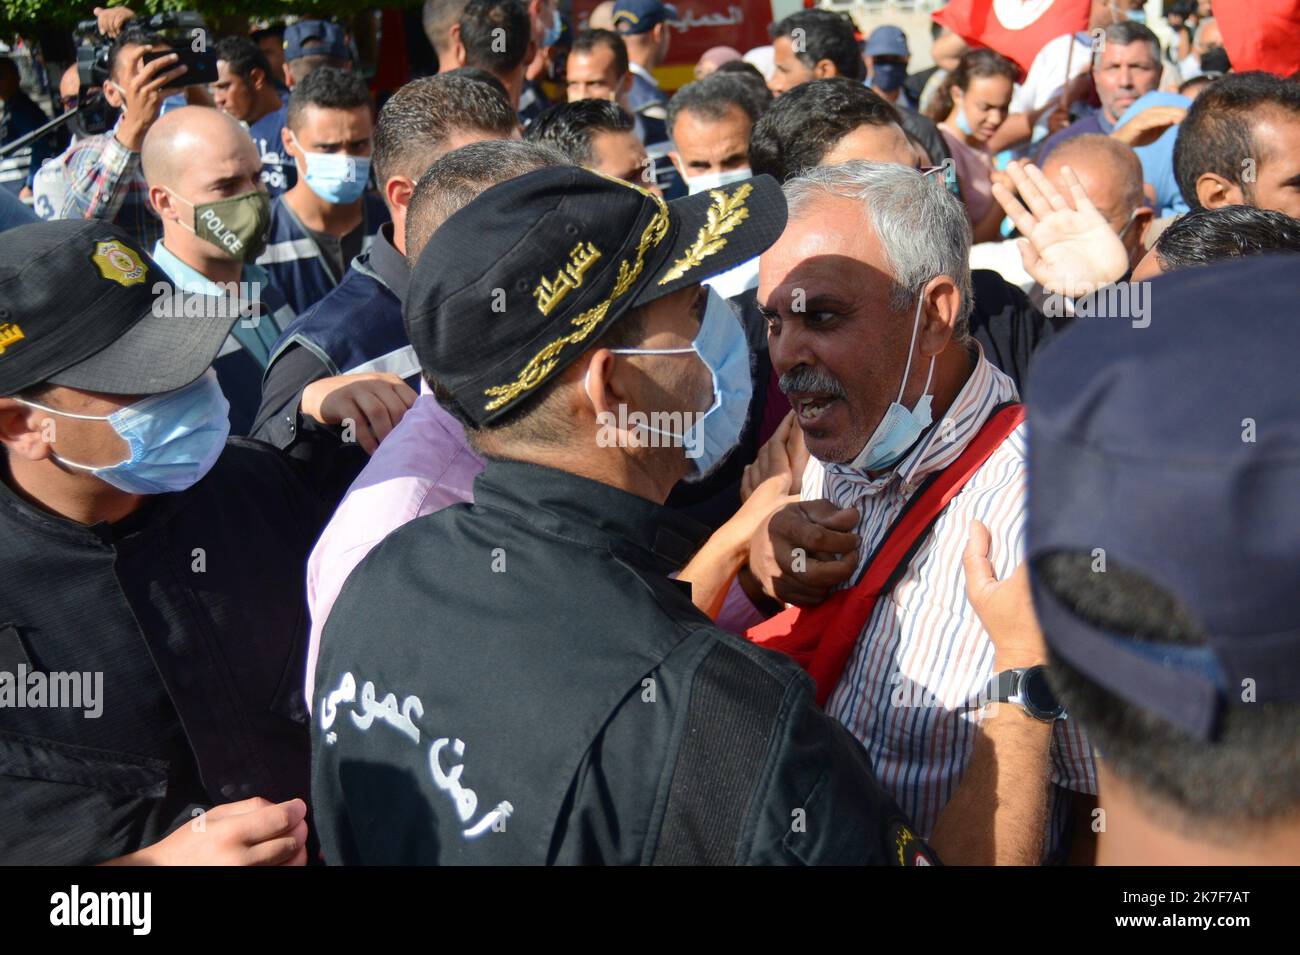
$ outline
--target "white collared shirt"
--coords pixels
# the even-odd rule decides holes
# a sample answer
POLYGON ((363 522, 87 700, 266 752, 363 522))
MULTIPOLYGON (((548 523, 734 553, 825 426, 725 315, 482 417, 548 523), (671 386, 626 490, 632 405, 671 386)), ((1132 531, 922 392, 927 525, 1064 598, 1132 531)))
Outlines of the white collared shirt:
MULTIPOLYGON (((1005 579, 1024 558, 1026 426, 1022 424, 1000 445, 944 510, 892 591, 878 602, 826 706, 868 749, 877 775, 924 838, 930 834, 944 806, 955 792, 973 747, 980 711, 966 703, 977 698, 993 674, 994 648, 966 597, 962 556, 973 517, 981 520, 992 533, 992 562, 999 579, 1005 579)), ((1013 381, 986 361, 980 348, 975 368, 945 416, 895 468, 876 479, 843 465, 825 465, 812 458, 804 472, 802 495, 804 500, 827 498, 841 508, 855 507, 861 514, 856 530, 862 541, 861 563, 848 585, 856 584, 892 522, 925 478, 956 460, 998 405, 1019 399, 1013 381)), ((1092 752, 1073 721, 1055 724, 1052 749, 1053 822, 1045 851, 1054 849, 1063 831, 1068 803, 1060 789, 1096 793, 1092 752)))

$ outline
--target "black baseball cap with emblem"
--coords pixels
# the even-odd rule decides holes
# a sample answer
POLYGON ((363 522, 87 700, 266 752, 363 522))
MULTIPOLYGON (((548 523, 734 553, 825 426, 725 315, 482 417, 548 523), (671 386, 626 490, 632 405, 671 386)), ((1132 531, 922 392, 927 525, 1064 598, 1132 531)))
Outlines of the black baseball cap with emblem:
POLYGON ((544 168, 493 186, 447 220, 434 233, 415 266, 403 311, 408 335, 426 374, 440 386, 440 401, 465 424, 475 429, 494 422, 522 405, 543 385, 595 344, 610 327, 631 310, 730 269, 757 256, 777 240, 787 221, 786 203, 779 184, 766 175, 668 202, 647 190, 573 165, 544 168))
POLYGON ((163 271, 121 228, 93 220, 59 220, 29 224, 5 232, 0 247, 0 395, 7 396, 44 383, 115 395, 148 395, 174 390, 194 381, 211 365, 238 316, 224 317, 218 308, 185 308, 185 301, 194 297, 178 293, 163 271))

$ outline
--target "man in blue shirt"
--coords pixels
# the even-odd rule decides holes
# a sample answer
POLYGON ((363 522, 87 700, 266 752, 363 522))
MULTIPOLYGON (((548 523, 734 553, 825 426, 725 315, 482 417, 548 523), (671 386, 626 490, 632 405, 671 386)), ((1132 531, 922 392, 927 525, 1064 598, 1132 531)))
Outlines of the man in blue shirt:
POLYGON ((1148 27, 1133 21, 1123 21, 1106 28, 1100 53, 1094 54, 1092 76, 1102 107, 1050 136, 1039 150, 1037 162, 1041 165, 1055 148, 1068 139, 1091 133, 1110 135, 1129 107, 1143 95, 1158 89, 1162 73, 1159 41, 1148 27))
POLYGON ((516 133, 516 116, 505 98, 488 85, 463 75, 442 74, 409 82, 388 99, 380 113, 375 135, 374 168, 393 221, 380 229, 369 251, 355 258, 340 284, 287 328, 272 352, 253 435, 312 463, 313 471, 339 470, 341 491, 365 462, 369 435, 378 439, 387 433, 380 423, 356 420, 357 440, 339 457, 339 465, 316 463, 324 459, 334 460, 342 429, 322 423, 304 409, 314 407, 303 395, 310 386, 330 377, 354 391, 385 392, 403 380, 410 389, 418 388, 419 364, 410 345, 400 313, 409 278, 405 239, 407 211, 417 184, 429 166, 445 154, 481 140, 510 140, 516 133))
POLYGON ((910 60, 910 52, 906 35, 898 26, 883 25, 874 29, 864 44, 863 57, 868 73, 865 84, 897 107, 915 112, 918 108, 918 102, 904 85, 910 60))
POLYGON ((285 28, 278 66, 271 62, 263 46, 255 43, 265 62, 278 102, 274 108, 254 120, 248 118, 249 131, 263 158, 263 180, 271 197, 275 198, 297 183, 297 169, 281 143, 286 121, 288 96, 293 87, 319 66, 329 66, 339 69, 351 69, 351 60, 341 27, 329 21, 304 20, 285 28))
POLYGON ((686 194, 686 188, 668 156, 671 146, 666 123, 666 97, 653 74, 653 70, 665 62, 671 42, 670 22, 677 19, 677 9, 658 0, 619 0, 613 11, 614 28, 627 45, 628 65, 632 80, 626 99, 627 108, 637 120, 649 158, 654 162, 656 181, 666 198, 675 198, 686 194))
POLYGON ((390 219, 382 199, 368 190, 373 129, 370 95, 364 80, 352 73, 323 65, 293 86, 281 143, 295 162, 299 181, 273 202, 269 244, 256 263, 267 268, 273 284, 283 292, 296 313, 301 313, 321 299, 341 281, 350 261, 369 248, 380 226, 390 219))
POLYGON ((218 380, 230 406, 231 432, 240 435, 249 433, 259 399, 261 378, 280 330, 292 321, 294 314, 262 268, 251 262, 264 242, 269 222, 269 202, 260 182, 261 164, 247 135, 233 119, 212 108, 191 106, 170 112, 157 121, 144 141, 142 160, 150 201, 162 220, 163 236, 152 249, 152 257, 179 291, 206 294, 205 307, 239 316, 213 364, 218 380))
POLYGON ((282 94, 274 84, 270 65, 256 44, 247 37, 225 37, 217 45, 218 80, 212 87, 215 106, 246 126, 261 156, 262 168, 261 180, 272 199, 296 183, 296 175, 291 163, 287 163, 283 155, 280 131, 283 127, 283 109, 287 99, 287 93, 282 94))

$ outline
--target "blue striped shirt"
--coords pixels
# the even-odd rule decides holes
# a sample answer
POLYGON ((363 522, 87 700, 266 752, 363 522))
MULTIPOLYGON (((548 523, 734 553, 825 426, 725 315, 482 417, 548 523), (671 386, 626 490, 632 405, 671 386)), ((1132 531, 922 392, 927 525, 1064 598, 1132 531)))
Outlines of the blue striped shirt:
MULTIPOLYGON (((878 778, 926 838, 957 788, 972 753, 981 710, 967 704, 979 697, 993 673, 994 648, 966 597, 962 556, 973 517, 981 520, 992 533, 991 559, 999 579, 1005 579, 1023 559, 1025 508, 1025 425, 1020 425, 989 458, 945 509, 892 591, 878 602, 825 709, 861 740, 871 756, 878 778)), ((926 477, 954 462, 998 405, 1019 398, 1013 381, 986 361, 981 348, 973 372, 945 415, 893 470, 875 479, 846 466, 810 460, 804 472, 802 498, 827 498, 840 508, 855 507, 861 514, 856 530, 862 541, 862 561, 848 585, 856 584, 892 522, 926 477)), ((1095 793, 1095 769, 1090 746, 1069 719, 1056 723, 1052 744, 1053 808, 1045 852, 1055 851, 1068 820, 1068 790, 1095 793)))

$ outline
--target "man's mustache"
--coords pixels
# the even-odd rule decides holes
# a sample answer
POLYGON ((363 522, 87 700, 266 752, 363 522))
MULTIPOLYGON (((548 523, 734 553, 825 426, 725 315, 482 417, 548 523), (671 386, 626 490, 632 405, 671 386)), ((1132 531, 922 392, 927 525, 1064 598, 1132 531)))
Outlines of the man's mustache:
POLYGON ((839 381, 828 373, 805 365, 799 365, 780 376, 778 383, 780 389, 784 394, 797 393, 825 395, 835 398, 846 398, 846 393, 839 381))

